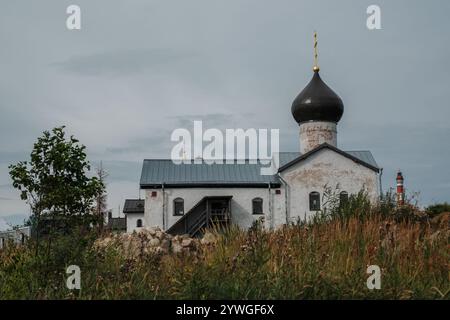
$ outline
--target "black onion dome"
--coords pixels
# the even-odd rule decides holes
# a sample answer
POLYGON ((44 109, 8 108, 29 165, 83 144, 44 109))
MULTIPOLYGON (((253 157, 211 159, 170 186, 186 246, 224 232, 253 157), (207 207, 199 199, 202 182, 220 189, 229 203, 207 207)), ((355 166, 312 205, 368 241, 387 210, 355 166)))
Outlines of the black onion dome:
POLYGON ((344 109, 343 103, 340 97, 329 87, 323 82, 319 75, 318 71, 315 71, 313 77, 306 87, 303 89, 293 102, 291 110, 294 119, 299 123, 310 121, 328 121, 337 123, 342 117, 344 109))

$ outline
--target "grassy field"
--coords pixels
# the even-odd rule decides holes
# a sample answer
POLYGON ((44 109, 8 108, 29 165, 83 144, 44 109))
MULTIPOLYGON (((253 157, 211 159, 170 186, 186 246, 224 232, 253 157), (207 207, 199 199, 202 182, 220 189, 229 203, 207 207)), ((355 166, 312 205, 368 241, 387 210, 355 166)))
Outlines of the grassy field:
POLYGON ((0 299, 242 299, 449 299, 449 263, 448 222, 435 222, 415 216, 416 208, 408 207, 399 210, 391 206, 373 206, 354 197, 346 208, 319 215, 313 221, 296 223, 274 231, 266 231, 257 224, 246 232, 234 227, 217 234, 217 243, 213 245, 202 245, 192 252, 180 254, 146 254, 133 259, 126 258, 113 248, 100 252, 92 250, 93 235, 65 237, 54 241, 50 248, 43 242, 40 254, 36 255, 35 244, 30 242, 27 246, 7 249, 0 253, 0 299), (66 266, 72 264, 80 265, 81 270, 81 290, 70 291, 66 287, 66 266), (381 289, 369 290, 366 285, 368 265, 378 265, 381 269, 381 289))

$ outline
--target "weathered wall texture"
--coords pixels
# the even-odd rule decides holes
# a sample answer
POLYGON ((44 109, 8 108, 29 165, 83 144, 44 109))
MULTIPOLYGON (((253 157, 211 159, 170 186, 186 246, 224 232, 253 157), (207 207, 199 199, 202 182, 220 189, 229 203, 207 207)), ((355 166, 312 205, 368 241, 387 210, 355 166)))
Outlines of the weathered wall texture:
POLYGON ((314 121, 312 122, 305 122, 300 125, 300 152, 303 154, 313 149, 323 143, 327 143, 337 148, 337 127, 335 123, 329 122, 314 121))
POLYGON ((346 191, 350 194, 355 194, 365 187, 372 201, 376 202, 379 196, 378 179, 378 174, 374 171, 347 158, 329 149, 323 149, 304 160, 282 172, 282 176, 288 183, 289 205, 288 203, 290 220, 295 221, 299 218, 303 219, 308 218, 315 212, 309 210, 309 193, 315 191, 320 193, 322 203, 324 190, 327 186, 335 190, 346 191))
POLYGON ((232 222, 244 228, 250 227, 255 220, 264 217, 266 225, 269 227, 273 224, 279 224, 279 214, 272 213, 272 208, 279 210, 284 210, 284 202, 276 199, 284 199, 284 194, 275 194, 275 189, 270 190, 271 195, 270 199, 271 205, 269 209, 269 188, 174 188, 172 189, 165 189, 164 193, 165 213, 164 219, 165 223, 163 226, 163 195, 161 189, 151 190, 146 190, 145 213, 145 226, 159 226, 166 230, 182 217, 180 216, 173 216, 174 208, 173 200, 179 197, 184 199, 184 211, 186 213, 205 196, 232 196, 231 205, 232 222), (264 215, 252 215, 252 200, 257 197, 262 198, 264 215), (156 192, 156 197, 152 197, 152 192, 156 192))
POLYGON ((145 223, 144 214, 140 213, 129 213, 126 215, 127 221, 127 232, 130 233, 137 229, 137 220, 140 219, 142 220, 144 227, 145 223))
POLYGON ((171 227, 181 217, 173 215, 174 209, 173 200, 179 197, 184 199, 184 208, 185 214, 205 196, 232 196, 231 204, 232 222, 244 228, 250 227, 255 220, 259 219, 263 215, 252 215, 252 199, 259 197, 263 199, 264 218, 266 227, 277 227, 285 224, 287 220, 294 222, 299 218, 303 219, 308 218, 317 212, 309 210, 309 194, 313 191, 319 192, 323 203, 323 193, 327 186, 333 190, 346 191, 350 194, 357 194, 362 188, 366 189, 372 201, 377 201, 379 195, 378 174, 374 171, 347 158, 340 154, 326 148, 321 150, 302 161, 285 170, 281 175, 288 185, 287 191, 283 185, 279 189, 281 194, 276 194, 276 189, 271 189, 269 194, 269 188, 176 188, 164 190, 164 210, 165 214, 163 220, 163 193, 161 189, 145 190, 145 209, 144 226, 159 226, 165 230, 171 227), (286 203, 285 192, 288 193, 287 205, 288 209, 286 211, 286 203), (156 192, 156 196, 152 196, 152 192, 156 192))

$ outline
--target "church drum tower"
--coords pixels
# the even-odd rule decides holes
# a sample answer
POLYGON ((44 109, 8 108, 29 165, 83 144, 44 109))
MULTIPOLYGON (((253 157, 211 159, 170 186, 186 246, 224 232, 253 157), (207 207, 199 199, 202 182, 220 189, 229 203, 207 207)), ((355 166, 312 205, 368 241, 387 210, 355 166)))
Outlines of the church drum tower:
POLYGON ((306 87, 300 93, 293 102, 291 110, 293 116, 299 125, 300 133, 300 150, 301 154, 306 153, 323 143, 327 143, 337 148, 337 124, 343 115, 344 107, 342 100, 333 90, 324 83, 319 74, 319 67, 317 63, 317 36, 314 32, 314 65, 313 69, 314 73, 313 77, 306 87))

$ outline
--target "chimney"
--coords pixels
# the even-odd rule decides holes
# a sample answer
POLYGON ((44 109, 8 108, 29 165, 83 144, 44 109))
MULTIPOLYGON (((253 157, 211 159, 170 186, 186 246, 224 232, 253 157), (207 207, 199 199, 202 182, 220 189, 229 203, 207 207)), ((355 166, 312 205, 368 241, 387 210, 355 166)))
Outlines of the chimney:
POLYGON ((397 195, 396 193, 397 199, 397 205, 400 206, 404 205, 405 201, 404 183, 404 179, 401 171, 398 171, 396 179, 397 185, 397 195))

